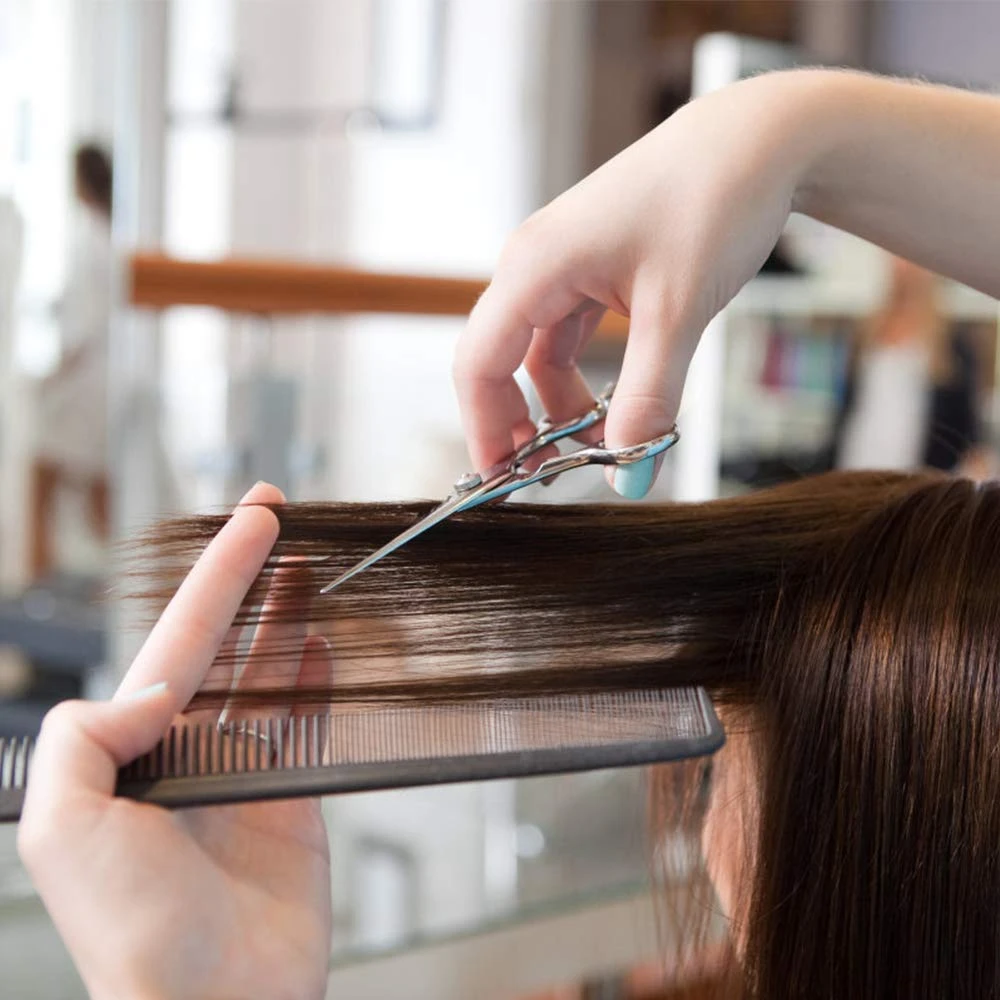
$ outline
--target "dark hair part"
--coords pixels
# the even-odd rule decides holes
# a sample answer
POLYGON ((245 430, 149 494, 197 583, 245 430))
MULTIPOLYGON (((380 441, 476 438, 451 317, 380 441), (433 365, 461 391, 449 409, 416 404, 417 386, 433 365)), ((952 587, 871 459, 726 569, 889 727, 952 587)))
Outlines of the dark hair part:
POLYGON ((107 151, 97 143, 87 142, 79 145, 74 152, 74 175, 78 190, 90 204, 110 219, 112 211, 113 179, 112 160, 107 151))
MULTIPOLYGON (((332 637, 336 659, 349 667, 335 686, 293 695, 307 701, 363 697, 425 700, 559 690, 609 690, 697 683, 708 687, 725 715, 749 719, 755 807, 745 863, 739 995, 756 1000, 975 1000, 1000 996, 1000 794, 1000 589, 994 564, 1000 547, 1000 487, 929 475, 837 473, 741 498, 689 505, 490 507, 446 521, 323 599, 317 588, 424 513, 423 505, 290 504, 279 507, 280 542, 240 614, 240 623, 305 621, 332 637)), ((185 518, 156 528, 150 596, 161 602, 225 517, 185 518)), ((269 652, 273 683, 235 696, 249 705, 290 700, 281 664, 288 651, 279 637, 269 652)), ((205 706, 226 698, 235 654, 229 650, 197 699, 205 706)))

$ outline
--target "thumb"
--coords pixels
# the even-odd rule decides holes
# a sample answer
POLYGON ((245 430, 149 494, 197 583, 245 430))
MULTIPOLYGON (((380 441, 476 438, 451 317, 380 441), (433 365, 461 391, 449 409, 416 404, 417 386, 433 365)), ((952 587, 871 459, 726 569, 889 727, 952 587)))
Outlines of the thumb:
POLYGON ((155 745, 173 720, 174 702, 165 682, 107 702, 65 701, 54 707, 46 716, 32 757, 19 835, 19 846, 31 843, 33 831, 49 831, 69 809, 84 812, 103 808, 114 792, 118 769, 155 745))
MULTIPOLYGON (((671 321, 663 308, 635 306, 632 310, 632 319, 622 367, 605 423, 605 444, 610 450, 640 444, 667 433, 674 427, 684 384, 694 345, 687 346, 686 339, 678 334, 676 320, 671 321)), ((664 453, 633 463, 607 467, 606 474, 609 483, 622 497, 639 500, 652 487, 663 461, 664 453)))

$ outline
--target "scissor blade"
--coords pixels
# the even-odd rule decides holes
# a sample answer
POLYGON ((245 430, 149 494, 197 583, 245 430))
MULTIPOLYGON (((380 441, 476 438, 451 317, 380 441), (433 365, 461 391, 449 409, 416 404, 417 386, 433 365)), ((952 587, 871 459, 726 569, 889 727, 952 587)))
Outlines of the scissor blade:
POLYGON ((321 589, 320 595, 327 594, 341 584, 368 568, 387 555, 395 551, 449 516, 462 506, 462 500, 452 495, 422 519, 352 567, 321 589))

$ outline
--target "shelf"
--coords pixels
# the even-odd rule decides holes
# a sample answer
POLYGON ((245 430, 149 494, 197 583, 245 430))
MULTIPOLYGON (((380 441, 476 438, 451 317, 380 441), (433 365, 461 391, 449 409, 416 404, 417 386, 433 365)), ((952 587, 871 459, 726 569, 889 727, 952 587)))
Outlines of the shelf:
MULTIPOLYGON (((802 317, 829 317, 864 318, 875 312, 880 306, 883 293, 880 286, 855 280, 802 277, 794 278, 758 277, 745 286, 733 300, 730 307, 731 315, 746 315, 802 317)), ((997 321, 1000 305, 995 299, 961 285, 949 281, 943 292, 944 312, 953 319, 966 320, 997 321)))

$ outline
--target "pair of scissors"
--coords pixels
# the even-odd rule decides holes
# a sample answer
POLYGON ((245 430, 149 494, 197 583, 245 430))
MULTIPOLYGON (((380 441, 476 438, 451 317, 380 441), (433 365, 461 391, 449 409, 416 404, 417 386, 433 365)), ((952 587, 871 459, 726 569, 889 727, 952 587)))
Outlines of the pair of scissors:
POLYGON ((556 424, 545 417, 538 425, 538 432, 514 453, 482 474, 468 473, 456 481, 449 496, 421 520, 326 585, 319 593, 326 594, 429 529, 452 515, 505 497, 517 490, 554 477, 566 471, 588 465, 616 465, 631 464, 663 453, 680 439, 676 426, 666 433, 642 444, 607 450, 602 442, 552 457, 531 470, 525 465, 529 458, 558 441, 579 434, 604 420, 614 389, 612 383, 597 397, 593 407, 580 417, 556 424))

